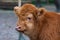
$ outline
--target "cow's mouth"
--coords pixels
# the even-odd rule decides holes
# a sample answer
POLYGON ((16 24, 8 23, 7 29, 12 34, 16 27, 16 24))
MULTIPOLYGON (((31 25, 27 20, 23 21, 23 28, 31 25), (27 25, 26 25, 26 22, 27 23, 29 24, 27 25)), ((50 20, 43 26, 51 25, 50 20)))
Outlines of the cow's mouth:
POLYGON ((20 32, 24 33, 26 30, 16 29, 19 33, 20 32))

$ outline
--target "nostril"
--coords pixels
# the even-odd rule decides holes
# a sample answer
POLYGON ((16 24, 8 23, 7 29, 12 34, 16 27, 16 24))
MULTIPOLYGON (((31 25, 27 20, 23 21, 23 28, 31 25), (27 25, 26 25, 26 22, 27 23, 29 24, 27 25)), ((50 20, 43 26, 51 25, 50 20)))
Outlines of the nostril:
POLYGON ((15 29, 15 30, 20 31, 20 29, 16 28, 15 29))
POLYGON ((20 29, 22 27, 17 27, 20 29))
POLYGON ((14 29, 18 30, 22 28, 21 27, 17 27, 14 29))

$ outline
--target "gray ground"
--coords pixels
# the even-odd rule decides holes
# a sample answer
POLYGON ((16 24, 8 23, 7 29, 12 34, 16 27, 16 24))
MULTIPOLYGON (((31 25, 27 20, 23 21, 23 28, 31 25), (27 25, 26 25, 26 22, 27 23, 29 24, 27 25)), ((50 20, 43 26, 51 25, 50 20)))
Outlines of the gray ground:
MULTIPOLYGON (((18 40, 19 38, 19 33, 15 30, 17 18, 15 14, 14 15, 14 11, 8 10, 1 10, 0 8, 0 40, 18 40)), ((47 6, 43 6, 48 10, 51 11, 55 11, 56 9, 54 5, 45 5, 47 6)), ((23 35, 21 38, 21 40, 25 40, 24 39, 26 40, 26 37, 23 35)), ((28 39, 27 38, 27 40, 28 40, 28 39)))

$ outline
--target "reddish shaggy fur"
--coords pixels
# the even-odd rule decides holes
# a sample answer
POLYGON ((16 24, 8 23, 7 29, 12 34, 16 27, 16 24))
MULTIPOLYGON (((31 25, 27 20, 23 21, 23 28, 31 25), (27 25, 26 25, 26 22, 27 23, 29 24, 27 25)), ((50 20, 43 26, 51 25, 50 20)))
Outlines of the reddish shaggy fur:
MULTIPOLYGON (((27 34, 30 37, 31 40, 60 40, 60 15, 55 12, 49 12, 44 9, 42 9, 41 8, 38 10, 39 9, 34 6, 34 5, 31 4, 26 4, 21 7, 20 11, 18 11, 18 12, 20 12, 20 13, 16 13, 17 15, 22 15, 22 12, 23 14, 26 14, 26 12, 31 12, 34 15, 34 29, 32 30, 31 31, 30 34, 27 34)), ((14 9, 15 10, 15 9, 14 9)), ((17 11, 16 11, 17 12, 17 11)), ((18 22, 19 22, 19 21, 18 22)))

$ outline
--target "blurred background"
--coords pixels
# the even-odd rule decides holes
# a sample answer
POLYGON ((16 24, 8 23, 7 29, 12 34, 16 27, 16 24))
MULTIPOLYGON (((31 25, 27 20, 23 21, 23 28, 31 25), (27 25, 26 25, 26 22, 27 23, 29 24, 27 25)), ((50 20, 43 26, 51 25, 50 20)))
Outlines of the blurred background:
MULTIPOLYGON (((15 30, 16 25, 17 17, 14 13, 13 8, 16 6, 18 6, 18 0, 0 0, 0 40, 29 40, 29 39, 26 35, 19 33, 15 30)), ((38 7, 43 7, 50 11, 59 12, 60 12, 60 0, 21 0, 22 2, 21 1, 22 5, 26 3, 31 3, 37 6, 38 7)))
MULTIPOLYGON (((26 3, 31 3, 35 5, 39 5, 37 4, 45 6, 46 5, 53 5, 54 4, 54 0, 21 0, 22 5, 26 3)), ((18 0, 0 0, 0 8, 9 9, 13 9, 13 7, 18 5, 18 0)))

